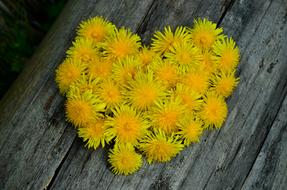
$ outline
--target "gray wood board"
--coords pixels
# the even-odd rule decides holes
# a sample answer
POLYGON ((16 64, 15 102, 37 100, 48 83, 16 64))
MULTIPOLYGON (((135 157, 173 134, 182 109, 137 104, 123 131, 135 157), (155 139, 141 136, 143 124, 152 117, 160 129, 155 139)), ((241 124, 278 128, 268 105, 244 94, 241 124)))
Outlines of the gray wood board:
POLYGON ((286 96, 287 68, 287 29, 286 25, 287 13, 287 0, 264 1, 246 0, 219 1, 205 0, 190 1, 186 0, 171 1, 123 1, 117 0, 81 1, 71 0, 23 72, 3 99, 0 106, 0 189, 40 189, 44 188, 55 189, 208 189, 265 189, 283 189, 287 186, 286 167, 286 100, 282 103, 286 96), (95 15, 103 15, 117 24, 131 27, 133 31, 137 31, 143 38, 146 43, 155 29, 160 29, 167 24, 173 26, 182 25, 191 25, 193 17, 207 17, 223 26, 226 34, 234 37, 241 50, 241 63, 239 67, 240 83, 234 94, 228 101, 229 115, 222 129, 218 130, 206 131, 201 142, 185 150, 169 163, 149 165, 145 163, 141 170, 132 176, 114 176, 107 167, 107 150, 101 150, 91 151, 86 149, 80 139, 76 138, 75 131, 64 121, 63 98, 59 95, 54 82, 54 72, 55 68, 65 56, 65 50, 69 47, 74 36, 74 30, 80 20, 95 15))

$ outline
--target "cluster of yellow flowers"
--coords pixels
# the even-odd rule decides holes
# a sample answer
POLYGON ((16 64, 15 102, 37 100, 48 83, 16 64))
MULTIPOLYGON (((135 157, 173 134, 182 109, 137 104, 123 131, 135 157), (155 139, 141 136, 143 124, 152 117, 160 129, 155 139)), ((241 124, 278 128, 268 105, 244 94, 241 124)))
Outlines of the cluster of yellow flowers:
POLYGON ((223 28, 217 28, 216 24, 206 19, 195 19, 193 27, 178 26, 174 31, 168 26, 161 31, 155 32, 152 39, 151 47, 143 46, 140 37, 124 27, 118 28, 112 23, 101 17, 95 17, 81 23, 77 30, 77 37, 67 52, 67 58, 58 67, 56 71, 56 81, 61 93, 67 97, 65 107, 67 120, 75 126, 79 135, 86 143, 87 147, 95 149, 99 146, 103 147, 108 143, 110 148, 108 159, 112 171, 117 174, 128 175, 138 170, 142 164, 142 154, 146 159, 148 163, 169 161, 174 157, 186 146, 199 141, 204 129, 220 128, 225 121, 228 111, 225 99, 231 95, 239 80, 235 75, 236 68, 239 62, 239 50, 233 39, 223 35, 223 28))

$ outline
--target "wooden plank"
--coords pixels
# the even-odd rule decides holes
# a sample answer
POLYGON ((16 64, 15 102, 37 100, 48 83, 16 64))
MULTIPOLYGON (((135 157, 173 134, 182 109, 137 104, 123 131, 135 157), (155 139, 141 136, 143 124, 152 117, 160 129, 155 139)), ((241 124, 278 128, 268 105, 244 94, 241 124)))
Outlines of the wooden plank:
POLYGON ((70 0, 57 21, 49 33, 28 65, 1 102, 0 109, 0 189, 42 189, 47 187, 55 173, 68 151, 75 137, 75 132, 72 127, 67 125, 64 118, 63 99, 59 94, 54 81, 54 74, 56 66, 62 61, 65 56, 65 50, 69 47, 74 36, 75 30, 80 21, 94 15, 103 15, 119 25, 125 25, 130 27, 135 31, 146 14, 152 2, 151 0, 141 1, 101 0, 97 1, 93 0, 86 1, 70 0))
MULTIPOLYGON (((287 58, 286 51, 286 25, 283 21, 287 11, 286 2, 281 0, 267 1, 251 1, 244 0, 232 2, 232 6, 223 19, 222 24, 228 34, 234 36, 241 49, 242 60, 239 70, 241 81, 235 93, 229 100, 229 116, 223 128, 217 131, 207 131, 202 138, 202 142, 185 150, 170 163, 149 165, 145 164, 139 172, 131 176, 115 176, 107 169, 106 154, 103 150, 89 151, 83 148, 83 144, 77 140, 71 150, 52 186, 52 189, 83 189, 87 188, 96 189, 196 189, 240 189, 244 183, 260 151, 284 97, 286 97, 286 75, 287 67, 286 62, 287 58)), ((204 12, 195 11, 191 13, 186 10, 200 10, 208 12, 215 21, 220 17, 217 11, 213 12, 216 2, 202 1, 192 5, 185 1, 180 1, 182 13, 179 17, 174 16, 178 6, 166 1, 158 6, 154 5, 142 26, 143 32, 139 31, 146 41, 154 29, 159 28, 168 23, 172 25, 185 24, 195 16, 204 16, 204 12), (206 5, 211 5, 212 9, 208 9, 206 5)), ((286 180, 286 176, 282 176, 281 180, 286 180)))
POLYGON ((264 143, 262 148, 250 172, 245 181, 242 189, 245 190, 251 189, 254 190, 267 189, 271 190, 286 189, 287 183, 287 176, 286 178, 287 170, 287 160, 286 162, 287 154, 287 96, 285 99, 277 116, 264 143))

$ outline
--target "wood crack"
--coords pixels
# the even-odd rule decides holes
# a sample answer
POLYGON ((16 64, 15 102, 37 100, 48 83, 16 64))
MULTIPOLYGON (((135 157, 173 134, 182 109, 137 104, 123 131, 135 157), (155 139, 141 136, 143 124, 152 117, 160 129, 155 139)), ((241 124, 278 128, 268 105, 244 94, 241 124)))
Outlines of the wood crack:
POLYGON ((277 118, 278 115, 282 108, 282 103, 283 105, 284 100, 287 96, 287 90, 286 85, 287 87, 287 81, 285 80, 284 86, 284 90, 282 91, 286 91, 284 93, 283 98, 281 98, 279 105, 280 105, 276 112, 276 113, 268 127, 266 129, 267 131, 261 143, 260 144, 253 161, 244 179, 240 188, 241 190, 243 186, 250 174, 256 161, 258 156, 262 149, 265 142, 272 127, 277 118))
MULTIPOLYGON (((72 145, 76 142, 76 138, 75 137, 72 144, 71 142, 71 145, 65 155, 56 169, 53 176, 47 185, 47 186, 46 190, 50 190, 56 179, 59 173, 59 172, 68 156, 71 151, 73 146, 72 145)), ((69 127, 68 125, 67 127, 69 127)))
POLYGON ((232 7, 234 3, 236 0, 230 0, 228 3, 228 0, 226 1, 225 2, 223 6, 223 10, 224 9, 221 16, 220 17, 218 22, 217 23, 218 27, 222 22, 222 21, 227 13, 232 7))
POLYGON ((156 10, 156 9, 158 5, 157 0, 153 0, 153 1, 149 7, 147 11, 145 16, 143 18, 139 25, 138 24, 137 30, 136 28, 137 33, 142 34, 146 31, 147 24, 151 18, 151 16, 154 10, 156 10))

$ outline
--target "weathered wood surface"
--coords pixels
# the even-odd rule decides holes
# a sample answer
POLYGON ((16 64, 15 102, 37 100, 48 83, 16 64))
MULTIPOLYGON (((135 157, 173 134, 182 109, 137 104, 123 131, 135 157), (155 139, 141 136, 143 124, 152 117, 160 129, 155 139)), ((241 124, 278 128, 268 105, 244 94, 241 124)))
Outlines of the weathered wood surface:
POLYGON ((193 0, 147 0, 143 1, 119 0, 92 0, 86 1, 70 0, 65 9, 47 36, 27 67, 1 102, 0 111, 0 189, 149 189, 286 189, 287 183, 287 115, 286 111, 287 101, 287 0, 267 0, 263 1, 249 0, 193 0), (234 37, 241 49, 241 62, 239 67, 240 83, 234 94, 228 101, 229 111, 229 116, 222 129, 205 132, 201 142, 191 147, 186 149, 171 162, 166 164, 145 165, 138 173, 127 177, 113 175, 107 167, 105 150, 90 151, 84 148, 81 140, 76 137, 75 130, 64 121, 63 98, 59 95, 54 82, 54 70, 64 57, 74 35, 74 29, 81 20, 93 15, 103 15, 119 25, 129 26, 143 37, 145 42, 149 42, 149 38, 155 29, 160 29, 167 24, 174 26, 181 25, 191 25, 193 17, 207 17, 223 26, 227 34, 234 37))

